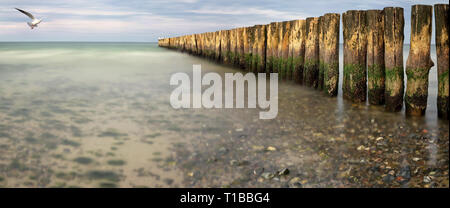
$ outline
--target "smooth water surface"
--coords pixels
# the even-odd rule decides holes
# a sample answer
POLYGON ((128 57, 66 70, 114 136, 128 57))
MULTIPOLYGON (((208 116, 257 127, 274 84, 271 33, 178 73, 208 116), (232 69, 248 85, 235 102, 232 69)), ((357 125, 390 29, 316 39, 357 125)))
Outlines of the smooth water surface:
MULTIPOLYGON (((427 114, 422 118, 406 118, 403 113, 386 113, 382 107, 365 104, 352 104, 341 97, 329 98, 319 91, 288 82, 279 82, 279 109, 277 118, 272 120, 259 120, 260 109, 172 109, 169 103, 169 95, 175 87, 169 85, 170 76, 178 71, 192 74, 192 64, 201 64, 203 72, 219 72, 222 76, 226 72, 238 72, 239 70, 217 64, 211 61, 158 47, 152 43, 0 43, 0 187, 449 187, 448 122, 437 119, 436 105, 437 83, 435 66, 431 71, 427 114)), ((405 45, 405 62, 409 50, 405 45)), ((431 47, 435 63, 435 48, 431 47)))

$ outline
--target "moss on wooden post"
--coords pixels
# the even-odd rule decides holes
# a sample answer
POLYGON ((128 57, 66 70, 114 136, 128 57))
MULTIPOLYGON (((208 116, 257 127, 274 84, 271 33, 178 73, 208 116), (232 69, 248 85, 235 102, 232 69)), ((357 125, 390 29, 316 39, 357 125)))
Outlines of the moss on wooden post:
POLYGON ((440 118, 447 119, 449 118, 449 27, 449 4, 434 4, 435 17, 436 37, 437 68, 438 72, 438 96, 437 101, 438 115, 440 118))
POLYGON ((382 10, 367 10, 367 40, 368 38, 367 52, 368 94, 369 104, 380 105, 384 104, 385 80, 384 48, 384 15, 382 10))
POLYGON ((420 116, 425 114, 427 104, 428 92, 428 79, 429 71, 434 64, 430 55, 430 49, 432 25, 432 6, 426 5, 413 5, 411 13, 411 31, 410 50, 406 65, 407 83, 406 95, 405 96, 406 114, 409 115, 420 116))
POLYGON ((338 92, 339 76, 339 34, 340 18, 340 14, 334 13, 328 13, 324 15, 324 28, 327 28, 324 33, 324 55, 323 59, 324 61, 323 65, 324 75, 324 90, 327 95, 332 96, 336 96, 338 92))
POLYGON ((311 18, 306 18, 306 31, 305 54, 304 75, 303 77, 305 85, 311 87, 317 88, 318 84, 319 56, 319 44, 318 17, 311 18))
POLYGON ((292 61, 291 68, 293 80, 297 83, 303 83, 303 70, 305 54, 306 29, 306 20, 296 20, 292 22, 289 48, 290 54, 292 61))
POLYGON ((383 9, 385 25, 384 30, 385 52, 384 54, 385 60, 385 107, 387 111, 396 112, 401 110, 403 105, 404 83, 403 54, 404 30, 404 13, 403 8, 397 7, 388 7, 383 9))
POLYGON ((366 92, 367 88, 366 81, 367 45, 366 16, 367 12, 365 11, 350 10, 344 13, 342 17, 343 21, 344 56, 344 64, 343 87, 343 97, 354 102, 364 102, 366 99, 366 92))

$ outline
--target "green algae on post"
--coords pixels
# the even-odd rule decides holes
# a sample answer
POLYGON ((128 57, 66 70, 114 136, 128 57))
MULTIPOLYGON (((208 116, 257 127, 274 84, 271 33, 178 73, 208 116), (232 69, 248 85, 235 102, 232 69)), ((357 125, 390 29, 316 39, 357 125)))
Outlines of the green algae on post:
POLYGON ((449 118, 449 34, 449 21, 448 23, 449 15, 449 4, 435 4, 434 7, 435 14, 436 48, 437 61, 438 79, 438 90, 437 105, 438 115, 440 118, 447 119, 449 118))
POLYGON ((305 20, 296 20, 292 22, 289 49, 290 57, 292 60, 291 68, 292 74, 292 79, 297 83, 301 84, 303 81, 303 70, 305 54, 306 29, 306 24, 305 20))
POLYGON ((367 87, 366 82, 367 44, 366 17, 367 11, 350 10, 342 14, 343 23, 344 55, 344 60, 343 89, 343 97, 354 102, 364 102, 366 99, 366 91, 367 87))
POLYGON ((304 84, 307 86, 316 88, 318 87, 319 53, 319 44, 318 17, 311 17, 306 19, 306 32, 305 51, 304 76, 303 74, 304 84))
POLYGON ((367 37, 368 41, 367 48, 367 56, 368 98, 370 104, 376 105, 380 105, 384 104, 385 81, 384 46, 384 15, 382 10, 367 10, 367 37))
POLYGON ((430 57, 432 22, 432 6, 426 5, 413 5, 411 15, 411 37, 409 54, 406 65, 407 85, 406 93, 405 97, 406 113, 408 115, 420 116, 425 114, 427 105, 428 91, 428 81, 429 71, 434 64, 430 57))
POLYGON ((384 52, 385 60, 385 110, 393 112, 397 112, 401 110, 403 105, 404 83, 403 54, 404 28, 404 15, 403 8, 397 7, 387 7, 383 9, 385 25, 384 30, 385 54, 384 52))
POLYGON ((338 92, 339 80, 339 36, 340 18, 340 14, 334 13, 328 13, 324 15, 323 22, 323 27, 326 28, 324 32, 324 46, 323 44, 324 53, 323 51, 324 89, 325 93, 330 96, 336 96, 338 92))

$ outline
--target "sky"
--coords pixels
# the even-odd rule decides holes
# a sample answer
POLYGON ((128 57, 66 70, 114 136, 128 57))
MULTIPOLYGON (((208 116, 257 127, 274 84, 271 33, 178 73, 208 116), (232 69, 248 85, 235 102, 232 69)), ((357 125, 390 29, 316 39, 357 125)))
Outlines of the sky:
POLYGON ((208 0, 57 0, 41 0, 37 1, 23 0, 0 0, 0 41, 110 41, 133 42, 155 42, 160 37, 172 37, 181 35, 214 31, 244 26, 250 26, 258 24, 320 16, 326 13, 342 13, 348 10, 356 10, 379 9, 390 6, 404 7, 405 15, 405 43, 409 43, 411 5, 418 4, 432 5, 438 3, 448 3, 447 0, 342 0, 338 1, 320 0, 297 0, 293 1, 279 0, 224 0, 220 1, 208 0), (43 21, 37 28, 30 30, 26 23, 31 19, 14 9, 16 7, 27 11, 43 21))

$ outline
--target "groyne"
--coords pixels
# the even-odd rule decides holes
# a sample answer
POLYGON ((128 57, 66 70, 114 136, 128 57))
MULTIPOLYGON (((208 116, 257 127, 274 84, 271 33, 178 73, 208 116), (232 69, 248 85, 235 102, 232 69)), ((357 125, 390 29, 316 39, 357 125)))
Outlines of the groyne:
MULTIPOLYGON (((342 14, 343 42, 343 75, 342 92, 345 99, 358 103, 367 101, 372 105, 384 105, 386 111, 397 112, 401 110, 405 101, 406 115, 421 116, 426 112, 428 93, 428 77, 430 68, 435 64, 430 59, 433 6, 427 5, 412 5, 410 49, 405 70, 403 64, 404 24, 404 10, 400 7, 387 7, 382 10, 350 10, 342 14), (407 82, 403 81, 405 71, 407 82)), ((342 15, 335 13, 328 13, 318 17, 309 17, 303 20, 293 20, 211 32, 159 39, 157 44, 161 47, 170 48, 211 59, 220 63, 236 67, 248 72, 257 73, 279 73, 279 80, 291 81, 322 91, 329 96, 337 96, 339 81, 339 31, 342 15)), ((436 42, 438 91, 437 104, 439 118, 448 119, 449 105, 449 69, 448 4, 434 4, 436 42)))

